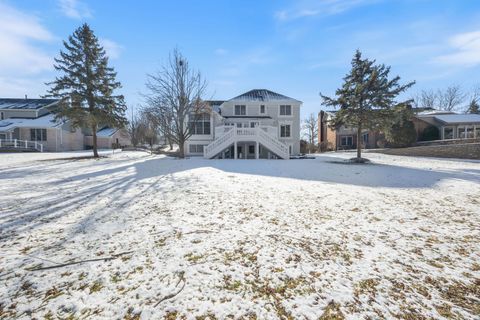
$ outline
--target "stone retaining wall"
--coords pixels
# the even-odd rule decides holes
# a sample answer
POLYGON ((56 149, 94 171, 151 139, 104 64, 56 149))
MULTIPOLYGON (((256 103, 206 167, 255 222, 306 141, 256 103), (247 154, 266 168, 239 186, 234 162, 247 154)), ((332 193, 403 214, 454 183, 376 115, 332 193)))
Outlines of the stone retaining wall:
POLYGON ((480 159, 480 143, 469 143, 465 144, 455 144, 443 145, 423 146, 403 148, 388 149, 376 150, 370 152, 376 152, 393 155, 410 156, 435 157, 446 158, 478 159, 480 159))

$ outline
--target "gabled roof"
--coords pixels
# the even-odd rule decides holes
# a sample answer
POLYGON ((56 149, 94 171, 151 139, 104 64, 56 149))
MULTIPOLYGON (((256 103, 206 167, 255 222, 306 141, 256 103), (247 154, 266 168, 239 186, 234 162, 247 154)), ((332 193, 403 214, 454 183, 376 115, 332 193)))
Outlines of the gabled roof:
POLYGON ((480 114, 443 114, 441 115, 435 115, 434 118, 439 121, 444 123, 445 124, 469 124, 476 123, 474 124, 480 123, 480 114))
POLYGON ((26 118, 11 118, 0 121, 0 131, 8 131, 12 130, 16 128, 36 128, 40 129, 53 128, 58 127, 64 123, 60 121, 54 121, 54 114, 48 114, 34 119, 26 118))
POLYGON ((97 132, 97 136, 100 137, 109 137, 116 133, 119 130, 116 128, 105 127, 98 131, 97 132))
POLYGON ((285 101, 302 102, 300 101, 281 94, 265 89, 254 89, 249 91, 231 99, 228 101, 266 101, 264 102, 271 101, 285 101))
POLYGON ((4 109, 4 110, 8 109, 31 110, 36 110, 53 104, 58 102, 58 99, 27 99, 5 98, 0 98, 0 109, 4 109))

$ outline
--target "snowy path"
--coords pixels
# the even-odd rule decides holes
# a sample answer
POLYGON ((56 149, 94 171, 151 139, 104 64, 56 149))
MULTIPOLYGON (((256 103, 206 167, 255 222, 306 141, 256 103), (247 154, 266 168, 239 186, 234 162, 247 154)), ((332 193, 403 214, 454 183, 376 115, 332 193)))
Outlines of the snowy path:
POLYGON ((177 160, 135 152, 124 152, 99 160, 66 160, 30 161, 0 154, 0 318, 107 318, 226 319, 315 319, 337 315, 336 319, 387 318, 451 318, 474 319, 480 317, 480 162, 400 157, 375 154, 366 155, 375 162, 371 165, 347 165, 334 162, 350 154, 326 154, 312 160, 271 161, 265 160, 177 160), (112 258, 44 270, 31 270, 60 264, 100 258, 112 258))

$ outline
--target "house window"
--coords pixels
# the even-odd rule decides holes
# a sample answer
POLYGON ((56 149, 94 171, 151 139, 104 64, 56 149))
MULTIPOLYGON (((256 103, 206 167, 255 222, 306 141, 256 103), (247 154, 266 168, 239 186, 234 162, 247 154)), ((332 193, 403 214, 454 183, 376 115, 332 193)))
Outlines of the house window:
POLYGON ((189 147, 189 152, 192 153, 203 153, 204 145, 200 144, 190 144, 189 147))
POLYGON ((341 146, 352 146, 353 144, 353 137, 351 136, 343 136, 345 137, 341 137, 341 146))
POLYGON ((265 105, 260 105, 260 114, 265 114, 265 105))
POLYGON ((365 145, 369 144, 368 143, 369 138, 369 134, 368 133, 364 133, 362 136, 364 146, 365 145))
POLYGON ((458 127, 457 130, 457 138, 462 139, 466 138, 465 131, 466 128, 463 125, 462 127, 458 127))
POLYGON ((249 145, 249 149, 247 150, 249 150, 249 154, 251 154, 255 153, 255 146, 253 145, 249 145))
POLYGON ((470 126, 468 127, 466 127, 466 138, 474 138, 474 127, 470 126))
POLYGON ((30 140, 33 141, 47 141, 47 130, 45 129, 30 129, 30 140))
POLYGON ((475 138, 479 139, 480 137, 480 126, 476 126, 475 129, 475 138))
POLYGON ((188 118, 195 119, 189 122, 190 129, 191 127, 192 134, 197 135, 210 135, 211 131, 211 127, 210 116, 208 113, 201 113, 203 114, 192 115, 188 118))
POLYGON ((235 115, 246 115, 246 105, 235 105, 235 115))
POLYGON ((452 127, 445 127, 444 130, 444 138, 442 139, 453 139, 454 137, 454 131, 452 127))
POLYGON ((285 116, 290 116, 292 114, 291 105, 280 105, 280 115, 285 116))
POLYGON ((280 137, 290 137, 291 135, 291 125, 281 125, 280 128, 280 137))

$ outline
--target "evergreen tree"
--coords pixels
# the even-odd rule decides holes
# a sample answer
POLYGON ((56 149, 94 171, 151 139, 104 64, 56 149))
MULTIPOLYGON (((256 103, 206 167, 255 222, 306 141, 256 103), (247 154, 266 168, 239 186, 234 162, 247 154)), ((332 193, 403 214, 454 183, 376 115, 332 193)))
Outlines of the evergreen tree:
POLYGON ((398 95, 414 85, 415 81, 404 85, 399 84, 400 78, 399 76, 389 79, 390 68, 382 64, 376 65, 374 60, 362 59, 361 51, 357 50, 351 63, 351 71, 343 78, 344 82, 341 88, 337 89, 335 94, 336 98, 331 98, 320 94, 325 105, 340 108, 335 117, 333 126, 338 127, 342 125, 346 125, 357 128, 357 153, 356 162, 363 162, 361 156, 362 134, 362 130, 367 129, 375 130, 380 128, 390 116, 393 108, 398 104, 395 100, 398 95))
POLYGON ((402 104, 396 107, 393 111, 390 120, 385 122, 384 131, 386 140, 391 146, 396 147, 406 147, 410 145, 416 141, 417 135, 413 121, 411 120, 414 115, 412 110, 410 106, 402 104))
POLYGON ((53 82, 46 84, 51 86, 46 97, 60 98, 59 107, 54 111, 56 118, 65 118, 71 121, 73 127, 89 128, 93 138, 93 151, 94 157, 98 157, 97 146, 97 131, 100 126, 123 127, 127 122, 125 115, 126 107, 123 95, 115 95, 114 91, 122 86, 120 82, 116 81, 116 73, 113 68, 108 66, 108 56, 91 29, 87 24, 82 24, 67 40, 63 42, 65 49, 60 51, 60 57, 55 59, 54 68, 61 73, 53 82))
POLYGON ((480 107, 477 100, 472 100, 469 104, 468 108, 467 113, 472 114, 480 114, 480 107))

